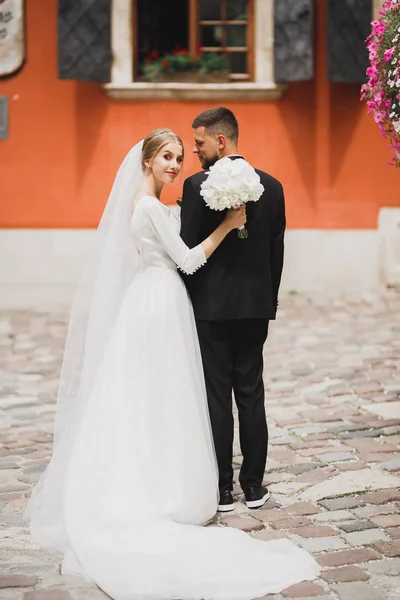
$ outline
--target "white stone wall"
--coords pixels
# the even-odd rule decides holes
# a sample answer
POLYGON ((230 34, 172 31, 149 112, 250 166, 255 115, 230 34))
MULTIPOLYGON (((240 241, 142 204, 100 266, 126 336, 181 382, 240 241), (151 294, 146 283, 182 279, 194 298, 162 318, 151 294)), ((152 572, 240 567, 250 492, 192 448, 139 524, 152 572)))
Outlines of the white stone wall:
POLYGON ((378 242, 380 273, 381 280, 391 287, 400 287, 400 208, 384 208, 380 210, 379 219, 379 237, 378 242))
MULTIPOLYGON (((69 306, 71 301, 87 246, 93 238, 94 230, 0 230, 0 308, 53 308, 69 306)), ((319 291, 332 296, 347 292, 366 293, 378 290, 382 285, 382 235, 376 230, 288 230, 286 234, 285 262, 282 283, 282 291, 319 291)))
POLYGON ((282 282, 282 289, 289 291, 320 291, 332 295, 348 292, 366 292, 378 290, 381 284, 379 274, 378 234, 376 230, 313 230, 288 230, 286 236, 285 261, 282 282))

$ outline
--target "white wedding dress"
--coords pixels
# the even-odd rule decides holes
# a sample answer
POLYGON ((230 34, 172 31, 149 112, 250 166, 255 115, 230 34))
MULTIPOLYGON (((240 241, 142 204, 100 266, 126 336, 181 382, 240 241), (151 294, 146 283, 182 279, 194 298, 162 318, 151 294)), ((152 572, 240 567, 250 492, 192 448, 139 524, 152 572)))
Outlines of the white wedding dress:
POLYGON ((64 523, 68 544, 62 568, 63 573, 80 574, 93 581, 114 600, 248 600, 279 591, 297 582, 314 579, 318 574, 318 565, 309 554, 287 540, 260 541, 237 529, 204 525, 215 515, 218 501, 217 471, 207 407, 201 360, 194 318, 189 298, 176 266, 190 274, 207 262, 201 245, 189 250, 179 236, 179 223, 176 216, 155 198, 143 195, 137 203, 131 221, 132 239, 140 253, 140 268, 133 278, 121 306, 103 362, 81 420, 67 468, 63 501, 64 523))

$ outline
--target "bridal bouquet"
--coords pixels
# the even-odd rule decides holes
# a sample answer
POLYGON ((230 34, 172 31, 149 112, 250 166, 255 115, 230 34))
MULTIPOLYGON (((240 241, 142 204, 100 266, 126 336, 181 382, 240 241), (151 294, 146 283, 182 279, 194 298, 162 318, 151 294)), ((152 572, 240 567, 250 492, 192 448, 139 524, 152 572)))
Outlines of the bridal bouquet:
MULTIPOLYGON (((241 158, 232 160, 226 156, 216 162, 209 170, 209 176, 201 185, 200 193, 203 197, 209 209, 222 211, 226 209, 237 208, 250 201, 258 201, 264 190, 264 186, 261 184, 259 176, 254 169, 248 162, 241 158)), ((248 237, 248 232, 245 226, 238 229, 238 237, 244 239, 248 237)))

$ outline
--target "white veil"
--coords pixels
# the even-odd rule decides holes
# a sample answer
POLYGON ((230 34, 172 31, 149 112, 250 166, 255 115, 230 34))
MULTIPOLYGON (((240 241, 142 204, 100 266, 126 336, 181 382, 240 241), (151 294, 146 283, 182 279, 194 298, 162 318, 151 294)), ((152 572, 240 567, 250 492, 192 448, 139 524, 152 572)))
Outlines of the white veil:
POLYGON ((88 254, 73 301, 66 341, 59 385, 54 430, 53 454, 49 464, 33 491, 25 512, 25 518, 29 520, 32 537, 42 546, 63 552, 68 547, 63 525, 62 504, 64 481, 70 453, 80 420, 101 365, 105 350, 126 291, 139 265, 139 255, 130 235, 130 222, 134 193, 140 185, 143 176, 141 164, 143 140, 132 148, 123 161, 118 171, 96 233, 94 242, 88 254))

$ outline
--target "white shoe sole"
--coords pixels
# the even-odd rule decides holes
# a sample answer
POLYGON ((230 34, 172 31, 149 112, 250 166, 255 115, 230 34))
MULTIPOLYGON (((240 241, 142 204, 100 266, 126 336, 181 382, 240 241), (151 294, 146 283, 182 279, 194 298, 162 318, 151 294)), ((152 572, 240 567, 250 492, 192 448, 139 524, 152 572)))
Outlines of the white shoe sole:
POLYGON ((217 510, 219 512, 229 512, 234 510, 235 509, 235 505, 233 504, 227 504, 225 505, 218 505, 217 510))
POLYGON ((268 491, 261 499, 253 501, 246 501, 246 504, 248 508, 258 508, 262 506, 269 498, 270 497, 270 493, 268 491))

